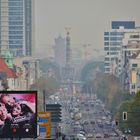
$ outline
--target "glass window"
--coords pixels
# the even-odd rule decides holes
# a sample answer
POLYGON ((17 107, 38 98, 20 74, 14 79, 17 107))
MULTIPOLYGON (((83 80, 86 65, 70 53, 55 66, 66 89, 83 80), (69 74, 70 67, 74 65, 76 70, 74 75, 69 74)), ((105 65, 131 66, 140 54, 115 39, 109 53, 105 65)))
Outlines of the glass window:
POLYGON ((110 50, 113 51, 118 51, 118 48, 116 47, 110 47, 110 50))
POLYGON ((104 42, 105 47, 106 46, 109 46, 109 42, 104 42))
POLYGON ((121 42, 110 42, 110 45, 113 46, 119 46, 123 43, 121 42))
POLYGON ((122 37, 117 37, 117 40, 120 41, 122 40, 122 37))
POLYGON ((22 25, 24 23, 20 21, 11 21, 10 20, 9 25, 22 25))
POLYGON ((9 15, 23 15, 23 12, 9 12, 9 15))
POLYGON ((110 66, 110 64, 109 63, 105 63, 105 66, 110 66))
POLYGON ((9 34, 23 34, 23 31, 9 31, 9 34))
POLYGON ((124 35, 124 32, 111 32, 110 35, 115 36, 121 35, 120 36, 124 35))
POLYGON ((107 57, 106 56, 105 61, 109 61, 109 58, 107 57))
POLYGON ((111 42, 112 41, 116 41, 117 39, 117 37, 110 37, 111 42))
POLYGON ((105 52, 106 51, 109 51, 109 47, 104 47, 105 52))
POLYGON ((115 55, 119 54, 115 51, 116 52, 110 52, 110 55, 115 55))
POLYGON ((9 30, 23 30, 23 26, 9 26, 9 30))
POLYGON ((22 48, 24 46, 22 45, 9 45, 10 48, 22 48))
POLYGON ((115 36, 117 35, 117 32, 110 32, 110 35, 115 36))
POLYGON ((137 64, 132 64, 132 67, 137 67, 137 64))
POLYGON ((23 11, 23 7, 11 7, 10 6, 9 11, 17 11, 22 12, 23 11))
POLYGON ((9 20, 23 20, 23 17, 19 16, 11 16, 10 15, 9 20))
POLYGON ((108 72, 110 71, 110 68, 105 68, 105 71, 108 72))
POLYGON ((21 2, 16 2, 18 1, 14 2, 10 2, 8 3, 10 7, 11 6, 22 6, 24 4, 21 2))
POLYGON ((9 39, 23 39, 23 36, 9 36, 9 39))
POLYGON ((104 32, 104 35, 109 35, 109 32, 104 32))
POLYGON ((9 44, 22 44, 23 42, 23 40, 11 40, 10 39, 9 44))
POLYGON ((105 42, 106 41, 109 41, 109 37, 104 37, 105 42))

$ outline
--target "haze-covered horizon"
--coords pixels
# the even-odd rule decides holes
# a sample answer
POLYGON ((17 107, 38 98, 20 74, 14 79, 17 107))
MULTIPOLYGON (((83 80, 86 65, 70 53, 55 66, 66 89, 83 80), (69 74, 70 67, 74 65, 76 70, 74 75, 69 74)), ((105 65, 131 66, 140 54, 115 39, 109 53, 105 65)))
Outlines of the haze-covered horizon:
MULTIPOLYGON (((47 54, 44 50, 54 44, 54 39, 58 37, 60 33, 63 38, 66 36, 66 32, 65 27, 71 28, 70 30, 71 44, 90 44, 93 49, 99 49, 101 54, 102 54, 103 50, 103 41, 104 41, 103 37, 104 31, 105 31, 110 28, 111 28, 111 21, 131 21, 129 20, 135 21, 136 26, 140 26, 139 9, 140 1, 138 0, 105 0, 107 1, 99 0, 57 0, 36 0, 35 3, 35 44, 36 48, 35 53, 36 51, 38 55, 43 55, 47 54)), ((93 51, 94 54, 94 50, 93 51)))

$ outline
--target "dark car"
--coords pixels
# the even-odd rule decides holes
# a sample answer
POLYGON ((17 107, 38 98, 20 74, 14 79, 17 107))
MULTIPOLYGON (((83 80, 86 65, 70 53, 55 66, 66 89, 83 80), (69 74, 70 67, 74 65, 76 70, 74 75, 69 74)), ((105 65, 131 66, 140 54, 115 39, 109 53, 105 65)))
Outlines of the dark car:
POLYGON ((95 121, 90 121, 91 124, 95 124, 95 121))
POLYGON ((106 134, 105 132, 104 137, 105 138, 109 138, 109 134, 106 134))

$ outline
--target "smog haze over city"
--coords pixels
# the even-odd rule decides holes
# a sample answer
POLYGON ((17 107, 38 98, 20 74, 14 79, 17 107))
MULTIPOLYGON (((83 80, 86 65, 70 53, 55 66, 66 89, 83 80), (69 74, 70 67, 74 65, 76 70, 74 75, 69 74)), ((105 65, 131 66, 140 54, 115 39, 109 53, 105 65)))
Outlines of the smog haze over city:
POLYGON ((37 140, 47 139, 56 140, 140 140, 140 0, 0 0, 0 138, 8 138, 21 140, 23 138, 29 138, 37 140))
MULTIPOLYGON (((75 44, 91 44, 91 47, 95 49, 99 49, 100 51, 100 55, 104 54, 103 53, 103 43, 104 35, 103 37, 104 31, 105 31, 110 28, 111 28, 111 21, 131 21, 135 21, 138 26, 140 25, 139 10, 140 1, 138 0, 104 0, 106 1, 100 0, 45 0, 35 0, 35 39, 36 53, 38 57, 40 53, 41 54, 45 57, 45 53, 44 49, 47 47, 48 48, 54 44, 54 39, 58 37, 60 33, 62 35, 61 36, 65 38, 66 34, 66 32, 65 28, 71 28, 70 32, 71 42, 73 48, 75 44)), ((93 54, 97 56, 97 54, 93 49, 93 54)), ((81 45, 78 46, 81 47, 81 45)))

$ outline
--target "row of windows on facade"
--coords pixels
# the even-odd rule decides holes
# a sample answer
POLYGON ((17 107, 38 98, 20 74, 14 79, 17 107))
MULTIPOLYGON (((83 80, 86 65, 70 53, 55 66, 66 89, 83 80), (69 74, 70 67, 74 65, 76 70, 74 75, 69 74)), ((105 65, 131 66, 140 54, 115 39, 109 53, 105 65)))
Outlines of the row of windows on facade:
MULTIPOLYGON (((23 25, 23 21, 10 21, 8 22, 9 26, 12 25, 23 25)), ((7 23, 7 21, 1 21, 1 24, 7 23)))
POLYGON ((104 51, 110 51, 108 50, 113 51, 119 51, 121 49, 117 47, 104 47, 104 51))
POLYGON ((9 36, 9 39, 23 39, 23 36, 9 36))
POLYGON ((23 6, 23 1, 17 1, 19 2, 15 1, 9 1, 8 3, 9 7, 12 6, 23 6))
MULTIPOLYGON (((9 44, 9 46, 8 44, 9 48, 22 48, 24 46, 21 44, 9 44)), ((6 46, 8 45, 4 45, 2 46, 6 46)), ((1 42, 0 45, 1 47, 1 42)))
POLYGON ((9 26, 9 30, 23 30, 23 26, 9 26))
MULTIPOLYGON (((116 59, 117 58, 111 57, 105 57, 105 61, 110 61, 111 60, 112 61, 116 59)), ((118 60, 118 62, 121 62, 121 60, 118 60)))
POLYGON ((9 20, 13 21, 11 20, 15 21, 15 20, 19 21, 23 21, 23 17, 19 16, 11 16, 10 15, 9 20))
POLYGON ((23 43, 23 42, 22 38, 21 40, 1 40, 1 35, 0 37, 0 43, 3 42, 10 43, 8 44, 13 43, 23 43))
MULTIPOLYGON (((105 72, 106 72, 110 73, 110 68, 105 68, 105 72)), ((121 71, 122 70, 118 70, 119 74, 121 71)))
MULTIPOLYGON (((23 36, 9 36, 9 39, 23 39, 23 36)), ((6 35, 5 37, 7 37, 6 35)), ((4 37, 4 36, 3 35, 3 37, 4 37)), ((0 38, 1 38, 1 37, 0 36, 0 38)))
POLYGON ((114 51, 110 52, 106 52, 107 55, 118 55, 118 52, 114 51))
POLYGON ((110 41, 108 40, 113 41, 122 41, 122 37, 104 37, 104 41, 110 41))
POLYGON ((7 27, 10 29, 8 30, 12 30, 16 31, 14 30, 22 31, 23 30, 23 26, 19 25, 21 26, 10 25, 9 26, 1 26, 1 32, 5 32, 4 31, 6 32, 7 31, 7 27), (3 29, 2 30, 2 28, 3 28, 3 29))
POLYGON ((13 15, 11 16, 15 15, 13 16, 18 15, 23 15, 23 12, 18 11, 16 12, 15 12, 11 11, 13 12, 9 11, 11 12, 7 11, 1 11, 1 15, 2 13, 4 16, 4 13, 6 17, 6 14, 9 14, 10 16, 13 15))
POLYGON ((108 45, 113 46, 119 46, 123 43, 121 42, 104 42, 104 46, 110 46, 108 45))
POLYGON ((13 7, 9 7, 8 10, 9 11, 13 10, 14 11, 23 11, 23 6, 15 7, 11 6, 13 7))
POLYGON ((7 8, 3 6, 1 8, 1 13, 6 13, 15 12, 19 11, 17 12, 23 12, 23 7, 13 7, 7 8))
MULTIPOLYGON (((12 39, 10 40, 15 39, 23 39, 23 36, 9 36, 9 40, 12 39)), ((1 41, 6 42, 4 41, 8 42, 6 39, 5 41, 3 40, 1 41)), ((2 37, 6 37, 8 36, 4 36, 2 37)), ((0 36, 0 38, 1 38, 1 37, 0 36)))
POLYGON ((104 36, 110 36, 108 35, 117 36, 123 36, 125 34, 122 32, 104 32, 104 36))
POLYGON ((9 21, 9 25, 23 25, 23 21, 9 21))
MULTIPOLYGON (((105 66, 110 66, 110 63, 104 63, 105 66)), ((118 67, 121 67, 121 64, 119 64, 118 67)))
POLYGON ((23 32, 24 31, 9 31, 9 34, 21 34, 22 36, 23 32))

